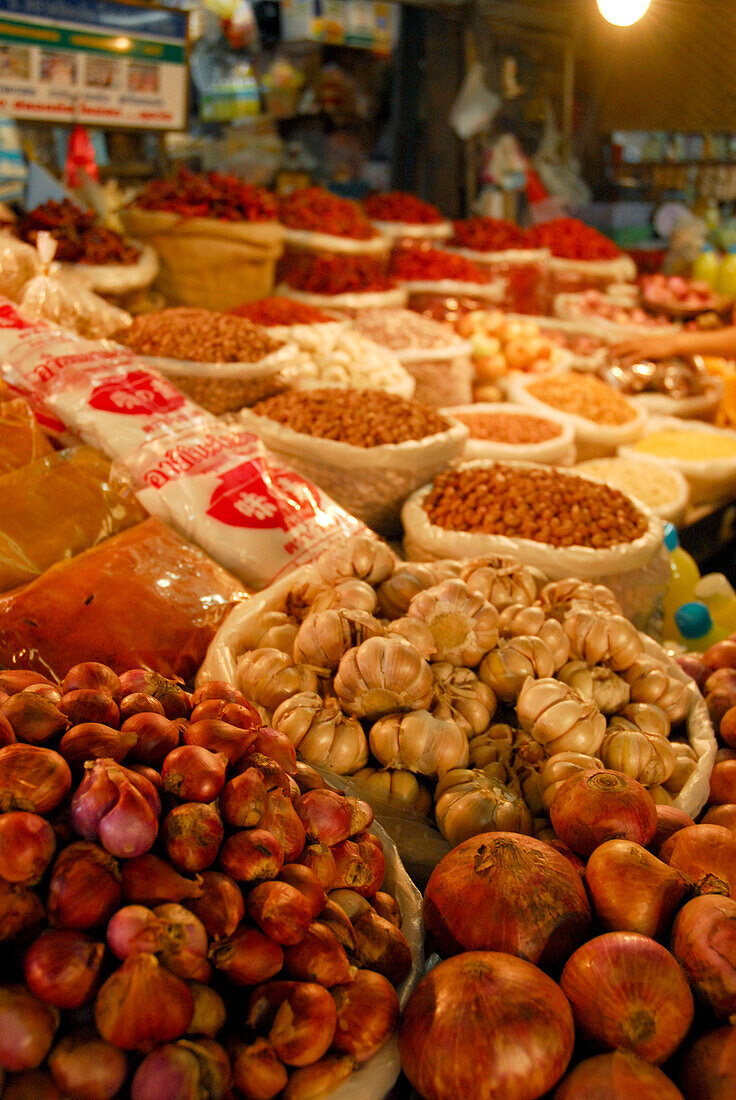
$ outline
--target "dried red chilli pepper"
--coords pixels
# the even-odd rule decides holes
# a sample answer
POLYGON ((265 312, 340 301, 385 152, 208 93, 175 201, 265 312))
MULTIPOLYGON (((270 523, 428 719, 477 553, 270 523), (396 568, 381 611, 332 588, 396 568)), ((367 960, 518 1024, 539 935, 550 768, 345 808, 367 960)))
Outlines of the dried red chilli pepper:
POLYGON ((114 263, 127 264, 135 263, 139 257, 140 251, 116 232, 98 223, 96 214, 89 210, 83 210, 67 199, 60 202, 50 200, 38 206, 20 218, 15 227, 16 234, 26 242, 35 245, 39 231, 49 232, 57 242, 55 258, 61 262, 100 264, 114 263))
POLYGON ((281 278, 290 287, 311 293, 333 295, 346 293, 383 291, 394 289, 396 282, 384 274, 382 260, 364 256, 350 256, 336 253, 316 254, 305 252, 291 255, 283 264, 281 278))
POLYGON ((337 236, 366 240, 379 236, 355 202, 341 198, 320 187, 310 187, 297 190, 279 200, 279 219, 281 223, 290 228, 314 231, 337 236))
POLYGON ((400 281, 411 282, 429 282, 447 280, 469 283, 481 284, 490 282, 493 277, 488 271, 466 258, 422 244, 404 246, 394 251, 388 273, 400 281))
POLYGON ((452 246, 475 251, 502 251, 525 247, 525 232, 512 222, 488 217, 475 217, 453 222, 454 234, 451 242, 452 246))
POLYGON ((577 219, 569 218, 558 218, 528 230, 526 234, 527 248, 548 248, 554 257, 581 260, 614 260, 623 254, 615 243, 596 230, 577 219))
POLYGON ((445 220, 440 210, 434 206, 410 194, 398 191, 393 191, 367 197, 363 204, 364 211, 369 218, 377 221, 392 222, 402 222, 408 224, 439 224, 445 220))
POLYGON ((239 316, 265 327, 301 324, 316 324, 332 322, 334 318, 316 307, 281 296, 272 296, 243 304, 228 311, 234 315, 239 316))
POLYGON ((196 173, 182 166, 174 175, 158 180, 151 181, 133 204, 140 209, 166 211, 179 214, 183 217, 205 217, 229 221, 272 221, 277 219, 278 211, 276 199, 266 189, 249 184, 230 174, 216 172, 196 173))

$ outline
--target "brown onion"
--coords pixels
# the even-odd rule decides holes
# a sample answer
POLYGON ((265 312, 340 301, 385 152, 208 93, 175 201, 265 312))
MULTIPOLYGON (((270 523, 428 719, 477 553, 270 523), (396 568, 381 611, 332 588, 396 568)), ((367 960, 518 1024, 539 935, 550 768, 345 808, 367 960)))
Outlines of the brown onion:
POLYGON ((10 723, 17 738, 22 741, 33 744, 42 744, 53 739, 68 729, 70 723, 66 715, 52 702, 33 692, 26 690, 10 697, 1 707, 0 712, 10 723))
POLYGON ((372 906, 381 917, 387 920, 395 926, 400 929, 403 922, 400 908, 395 898, 390 894, 383 892, 379 892, 369 899, 372 906))
POLYGON ((337 879, 337 869, 333 853, 328 846, 320 842, 306 845, 302 852, 297 858, 296 862, 310 869, 326 891, 334 890, 337 879))
POLYGON ((270 727, 264 726, 258 730, 256 738, 253 742, 251 752, 258 754, 262 754, 276 761, 287 774, 292 776, 296 775, 296 750, 287 735, 270 727))
POLYGON ((320 921, 331 929, 331 930, 348 953, 357 957, 358 952, 356 935, 351 920, 345 911, 336 901, 328 899, 319 914, 320 921))
POLYGON ((658 804, 656 808, 658 821, 656 834, 650 846, 654 852, 658 853, 665 841, 673 834, 681 829, 695 824, 694 820, 683 811, 674 806, 658 804))
POLYGON ((355 840, 348 840, 336 845, 332 849, 336 867, 335 887, 351 889, 366 897, 370 897, 380 889, 385 875, 385 859, 380 848, 369 841, 356 838, 355 840))
POLYGON ((254 768, 261 777, 265 786, 268 791, 279 788, 286 794, 291 794, 290 777, 276 761, 260 753, 250 752, 237 762, 231 770, 231 776, 238 776, 250 768, 254 768))
MULTIPOLYGON (((306 1066, 318 1061, 328 1050, 334 1037, 337 1014, 335 1002, 326 989, 313 983, 300 982, 286 983, 272 983, 283 988, 283 998, 279 1004, 269 1030, 268 1037, 281 1061, 290 1066, 306 1066)), ((251 1009, 258 998, 268 994, 268 986, 256 988, 249 1003, 251 1009)))
POLYGON ((24 975, 27 986, 37 997, 60 1008, 77 1009, 92 1000, 99 984, 104 952, 104 944, 95 941, 83 933, 75 930, 52 930, 44 933, 28 948, 24 960, 24 975))
POLYGON ((260 715, 254 706, 245 700, 242 704, 234 700, 214 699, 207 699, 199 702, 193 709, 191 715, 191 723, 208 719, 216 719, 245 730, 258 730, 262 724, 260 715))
POLYGON ((220 798, 220 809, 224 820, 233 827, 249 829, 259 826, 266 811, 269 793, 259 772, 253 768, 248 768, 224 785, 220 798))
MULTIPOLYGON (((7 718, 0 712, 0 746, 12 744, 16 742, 16 737, 13 728, 7 718)), ((7 700, 0 695, 0 705, 7 700)))
POLYGON ((164 709, 160 702, 152 696, 139 692, 127 695, 121 701, 119 707, 120 719, 122 723, 128 718, 136 714, 145 713, 150 713, 164 716, 164 709))
POLYGON ((213 699, 237 703, 241 705, 250 706, 245 696, 233 685, 226 681, 213 680, 197 687, 191 697, 191 703, 192 709, 207 700, 213 699))
POLYGON ((276 838, 269 832, 259 829, 249 829, 235 833, 226 840, 220 850, 219 860, 221 868, 236 881, 249 883, 274 878, 284 864, 283 849, 276 838))
POLYGON ((141 856, 127 860, 121 865, 123 895, 127 901, 147 905, 153 905, 165 902, 178 902, 199 897, 203 891, 200 878, 188 879, 178 873, 165 861, 149 852, 141 856))
POLYGON ((723 826, 701 824, 679 830, 668 839, 660 850, 660 859, 693 879, 698 893, 716 893, 732 895, 736 889, 736 836, 723 826))
POLYGON ((160 960, 171 972, 184 979, 206 982, 211 975, 211 968, 207 962, 208 942, 207 932, 203 924, 196 915, 187 908, 175 903, 166 903, 157 907, 154 911, 156 918, 164 924, 164 946, 159 952, 160 960))
POLYGON ((730 898, 710 894, 695 898, 684 906, 676 917, 672 932, 672 950, 695 992, 711 1009, 718 1018, 727 1019, 736 1013, 736 902, 730 898))
POLYGON ((120 875, 117 864, 107 852, 95 844, 87 841, 81 841, 72 844, 62 851, 53 865, 47 900, 47 908, 50 925, 57 927, 85 930, 107 922, 120 905, 122 898, 120 875))
POLYGON ((353 833, 351 806, 348 799, 334 791, 327 789, 311 791, 301 797, 298 806, 298 813, 304 826, 307 837, 312 841, 319 841, 331 847, 349 838, 353 833))
POLYGON ((302 761, 298 760, 295 778, 301 794, 305 794, 313 790, 324 789, 328 789, 328 785, 316 769, 302 761))
POLYGON ((49 1056, 48 1064, 55 1081, 65 1096, 72 1096, 77 1100, 112 1100, 122 1088, 128 1071, 127 1058, 123 1052, 100 1038, 93 1031, 83 1031, 67 1035, 54 1047, 49 1056))
POLYGON ((45 919, 45 910, 38 895, 29 887, 10 884, 0 880, 0 943, 16 938, 36 929, 45 919))
POLYGON ((351 980, 351 968, 346 952, 332 931, 318 920, 309 925, 306 933, 297 944, 284 947, 284 964, 289 975, 297 980, 315 982, 328 988, 337 985, 343 984, 351 980))
POLYGON ((123 690, 121 680, 110 667, 98 662, 85 662, 73 666, 67 673, 61 686, 62 693, 65 694, 72 691, 85 689, 92 690, 103 690, 108 692, 117 704, 121 701, 123 690))
POLYGON ((166 1042, 180 1037, 188 1030, 193 1014, 194 1006, 192 996, 185 982, 167 971, 151 953, 134 953, 109 977, 100 990, 95 1001, 95 1024, 102 1038, 124 1050, 144 1049, 153 1043, 166 1042), (139 1010, 142 1004, 146 1006, 145 1014, 139 1010))
POLYGON ((332 995, 337 1005, 337 1021, 333 1045, 336 1050, 351 1055, 359 1065, 370 1059, 392 1035, 397 1023, 399 1014, 399 1003, 397 994, 390 982, 384 977, 369 970, 359 970, 350 984, 342 985, 332 989, 332 995))
POLYGON ((233 934, 245 915, 245 902, 242 892, 233 878, 219 872, 206 871, 201 874, 201 885, 197 896, 188 898, 186 905, 202 922, 210 938, 214 940, 223 939, 233 934))
MULTIPOLYGON (((218 754, 196 745, 182 745, 171 750, 166 756, 161 766, 164 788, 168 793, 184 802, 211 802, 219 796, 225 783, 228 758, 222 754, 218 754)), ((227 820, 221 800, 220 807, 223 817, 227 820)))
POLYGON ((0 670, 0 690, 11 696, 35 685, 44 684, 52 687, 56 686, 49 679, 38 673, 31 670, 19 669, 0 670))
POLYGON ((731 669, 736 668, 736 641, 729 639, 711 645, 703 654, 703 661, 707 667, 713 670, 722 669, 731 669))
POLYGON ((399 1035, 399 1046, 404 1074, 425 1100, 455 1100, 459 1097, 497 1098, 505 1100, 535 1100, 556 1084, 568 1065, 573 1050, 574 1033, 571 1009, 559 988, 551 979, 526 961, 496 952, 469 952, 439 964, 421 982, 407 1003, 399 1035))
POLYGON ((247 911, 264 933, 276 942, 283 945, 295 945, 305 937, 311 921, 311 912, 308 902, 298 890, 284 882, 268 881, 256 886, 250 891, 246 900, 247 911))
POLYGON ((238 985, 251 985, 266 981, 280 971, 283 965, 283 951, 281 946, 258 929, 241 925, 229 938, 218 942, 210 948, 209 957, 215 967, 226 974, 231 981, 238 985))
POLYGON ((694 1005, 691 991, 684 974, 674 957, 662 946, 646 936, 628 932, 611 932, 594 938, 577 950, 566 963, 560 981, 561 987, 570 1002, 579 1036, 610 1049, 621 1047, 632 1050, 647 1061, 660 1064, 666 1061, 677 1049, 687 1033, 694 1015, 694 1005))
POLYGON ((126 779, 119 786, 119 793, 116 802, 101 819, 98 830, 100 842, 109 853, 119 858, 131 858, 142 855, 152 847, 158 834, 158 821, 154 811, 145 797, 134 784, 126 779))
POLYGON ((380 916, 369 906, 365 913, 352 919, 352 925, 356 941, 356 953, 362 965, 381 974, 397 986, 408 976, 412 965, 411 951, 404 935, 394 924, 380 916))
POLYGON ((135 733, 137 740, 129 755, 133 761, 159 767, 168 754, 179 745, 180 735, 179 725, 167 718, 153 713, 138 713, 127 718, 121 728, 121 733, 135 733))
POLYGON ((736 803, 736 759, 727 759, 716 763, 711 774, 710 783, 709 806, 736 803))
POLYGON ((8 1076, 2 1094, 4 1100, 63 1100, 62 1095, 51 1076, 43 1070, 30 1070, 8 1076))
POLYGON ((315 874, 302 864, 288 863, 282 867, 277 876, 278 880, 287 883, 298 890, 303 895, 309 906, 312 917, 316 918, 321 912, 327 900, 326 893, 315 874))
POLYGON ((296 812, 289 796, 277 788, 268 792, 265 810, 259 827, 269 832, 277 839, 283 850, 285 862, 292 862, 302 852, 305 842, 305 831, 301 821, 296 812))
POLYGON ((624 838, 646 847, 654 838, 657 827, 656 805, 647 790, 635 780, 621 772, 604 770, 595 772, 578 772, 561 785, 549 810, 552 824, 559 838, 575 852, 586 857, 600 844, 609 839, 624 838))
POLYGON ((518 955, 544 967, 553 967, 568 957, 584 938, 590 926, 590 909, 580 876, 566 859, 543 842, 517 834, 487 833, 466 840, 441 860, 432 873, 425 892, 424 915, 428 932, 439 953, 444 956, 464 950, 490 949, 518 955))
POLYGON ((43 1061, 51 1046, 58 1023, 59 1014, 56 1009, 35 996, 24 987, 0 986, 0 1069, 15 1072, 37 1068, 43 1061))
POLYGON ((685 1052, 680 1071, 679 1082, 686 1100, 732 1100, 736 1093, 736 1026, 724 1026, 700 1036, 685 1052))
POLYGON ((311 1100, 331 1093, 354 1072, 355 1066, 353 1059, 349 1056, 328 1055, 314 1063, 294 1070, 283 1093, 283 1100, 311 1100))
POLYGON ((195 802, 187 802, 173 808, 163 820, 161 828, 162 839, 169 859, 176 868, 184 872, 195 873, 210 867, 217 858, 224 835, 223 823, 215 805, 195 802))
POLYGON ((165 1045, 147 1055, 138 1068, 131 1083, 130 1100, 201 1100, 204 1096, 210 1100, 220 1100, 225 1094, 228 1082, 223 1075, 222 1066, 212 1055, 205 1045, 197 1041, 181 1040, 179 1042, 165 1045))
POLYGON ((183 742, 188 745, 197 745, 216 753, 224 754, 233 765, 252 749, 256 734, 254 730, 246 730, 216 719, 202 719, 189 725, 183 735, 183 742))
POLYGON ((0 812, 17 809, 46 814, 56 808, 69 792, 72 782, 70 767, 60 754, 46 747, 16 743, 0 748, 0 812))
POLYGON ((194 1013, 187 1032, 192 1035, 202 1035, 213 1037, 225 1026, 227 1015, 226 1008, 223 1000, 219 993, 210 986, 193 980, 189 985, 194 1003, 194 1013))
POLYGON ((722 804, 708 809, 706 813, 700 820, 700 825, 717 825, 729 829, 732 833, 736 834, 736 804, 722 804))
POLYGON ((597 847, 587 862, 585 880, 595 913, 606 930, 637 932, 655 939, 664 937, 670 929, 675 914, 689 890, 690 884, 686 876, 661 861, 641 846, 626 840, 610 840, 597 847))
POLYGON ((117 705, 109 692, 101 689, 76 689, 61 696, 58 708, 69 720, 68 724, 75 725, 85 723, 98 723, 116 728, 120 725, 120 713, 117 705))
POLYGON ((564 1079, 555 1091, 553 1100, 644 1100, 683 1100, 682 1094, 673 1083, 661 1070, 638 1057, 631 1051, 621 1049, 608 1054, 597 1055, 578 1064, 564 1079))
POLYGON ((89 760, 108 758, 120 763, 126 758, 138 740, 138 735, 131 731, 123 732, 103 724, 87 722, 74 726, 62 737, 58 751, 71 766, 82 766, 89 760))
POLYGON ((282 1092, 288 1081, 287 1071, 267 1039, 260 1037, 247 1045, 240 1043, 235 1044, 232 1053, 233 1084, 240 1094, 248 1100, 271 1100, 282 1092))
POLYGON ((169 680, 157 673, 144 669, 134 669, 123 673, 120 677, 123 696, 135 693, 142 693, 151 695, 162 704, 166 717, 172 719, 188 716, 191 710, 189 697, 177 682, 169 680))
POLYGON ((0 877, 7 882, 30 885, 36 882, 43 874, 54 855, 56 844, 55 835, 50 825, 39 815, 23 811, 11 811, 0 816, 0 877))

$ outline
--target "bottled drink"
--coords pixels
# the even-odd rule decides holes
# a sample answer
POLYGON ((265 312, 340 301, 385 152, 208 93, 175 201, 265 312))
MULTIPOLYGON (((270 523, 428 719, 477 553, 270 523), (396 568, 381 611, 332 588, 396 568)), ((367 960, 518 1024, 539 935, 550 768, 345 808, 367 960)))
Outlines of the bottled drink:
POLYGON ((699 568, 692 557, 680 546, 677 531, 673 524, 667 523, 665 527, 665 544, 670 554, 670 566, 671 574, 669 587, 663 601, 664 616, 663 633, 664 640, 676 640, 678 633, 675 617, 676 611, 683 605, 695 599, 695 590, 700 578, 699 568))
POLYGON ((706 605, 716 626, 723 628, 730 635, 736 632, 736 592, 727 579, 723 574, 715 573, 704 576, 698 583, 695 590, 695 598, 706 605))
POLYGON ((719 283, 721 264, 717 253, 711 245, 706 245, 694 263, 693 272, 693 279, 705 282, 713 289, 717 289, 719 283))
POLYGON ((675 613, 675 620, 679 635, 677 639, 691 651, 704 652, 712 645, 725 639, 729 635, 726 630, 714 624, 709 609, 703 602, 693 601, 680 606, 675 613))

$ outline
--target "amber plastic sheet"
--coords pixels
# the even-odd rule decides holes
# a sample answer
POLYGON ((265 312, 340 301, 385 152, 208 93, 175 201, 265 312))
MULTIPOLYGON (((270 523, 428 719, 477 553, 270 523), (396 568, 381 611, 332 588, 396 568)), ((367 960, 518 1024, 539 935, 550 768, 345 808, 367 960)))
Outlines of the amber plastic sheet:
POLYGON ((194 676, 222 619, 237 599, 244 596, 241 583, 159 520, 151 518, 66 561, 56 564, 31 583, 0 597, 0 667, 32 668, 61 679, 74 664, 89 660, 103 662, 118 672, 137 667, 148 667, 168 677, 179 676, 186 681, 194 676))
POLYGON ((115 489, 109 484, 110 462, 91 448, 81 447, 50 454, 0 477, 0 592, 29 582, 56 562, 70 558, 145 519, 146 515, 133 494, 122 487, 115 489))
POLYGON ((20 468, 52 452, 53 448, 36 421, 32 409, 22 397, 4 401, 0 405, 0 476, 9 472, 20 468))

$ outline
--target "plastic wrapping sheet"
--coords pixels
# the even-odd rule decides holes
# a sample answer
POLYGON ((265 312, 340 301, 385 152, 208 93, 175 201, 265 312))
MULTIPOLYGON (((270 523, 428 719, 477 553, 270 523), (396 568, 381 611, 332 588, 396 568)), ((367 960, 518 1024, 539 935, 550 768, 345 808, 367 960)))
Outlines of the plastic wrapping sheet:
POLYGON ((0 395, 0 476, 26 465, 52 452, 53 448, 36 419, 29 403, 22 398, 18 397, 3 401, 0 395))
POLYGON ((50 454, 0 477, 0 592, 29 582, 55 563, 71 557, 147 518, 132 493, 114 489, 109 482, 110 463, 93 449, 84 446, 50 454))
POLYGON ((400 531, 399 516, 402 502, 415 488, 434 476, 461 454, 468 435, 466 427, 453 421, 448 430, 420 439, 365 448, 338 441, 308 435, 248 410, 242 410, 239 418, 246 428, 258 436, 269 450, 288 463, 375 531, 387 537, 393 537, 400 531))
POLYGON ((213 424, 210 430, 179 436, 175 442, 161 439, 145 447, 115 468, 116 475, 130 479, 139 499, 148 512, 172 524, 253 589, 261 589, 281 572, 316 557, 332 540, 341 540, 350 535, 368 533, 363 524, 288 466, 270 456, 256 436, 242 427, 213 424))
POLYGON ((171 436, 186 429, 211 423, 210 415, 184 396, 173 384, 150 370, 127 349, 110 343, 88 341, 26 316, 9 301, 0 299, 0 372, 8 382, 41 404, 87 443, 113 458, 128 454, 147 441, 160 435, 171 436))
POLYGON ((40 268, 39 258, 35 248, 6 233, 0 233, 0 294, 16 302, 20 300, 23 289, 27 282, 37 274, 40 268))
POLYGON ((136 667, 148 667, 167 677, 181 676, 186 682, 194 676, 221 622, 235 601, 244 597, 243 585, 208 557, 154 517, 140 523, 69 560, 54 565, 30 584, 0 596, 0 667, 33 669, 61 680, 72 665, 85 661, 99 661, 119 672, 136 667))
POLYGON ((110 304, 93 292, 82 278, 58 264, 52 264, 27 282, 19 297, 20 308, 28 315, 56 324, 80 336, 92 339, 100 339, 110 336, 130 324, 131 318, 128 313, 110 304))
POLYGON ((74 275, 84 280, 90 289, 106 295, 119 296, 148 288, 154 280, 159 271, 159 261, 154 249, 137 241, 132 241, 140 251, 138 259, 130 264, 62 264, 64 273, 74 275))

